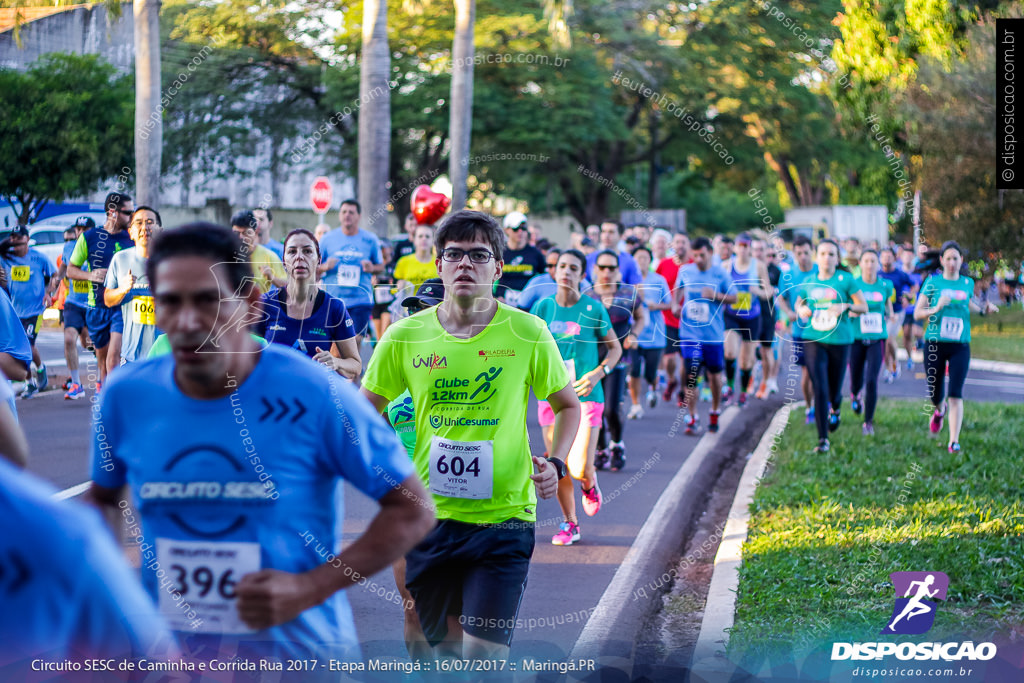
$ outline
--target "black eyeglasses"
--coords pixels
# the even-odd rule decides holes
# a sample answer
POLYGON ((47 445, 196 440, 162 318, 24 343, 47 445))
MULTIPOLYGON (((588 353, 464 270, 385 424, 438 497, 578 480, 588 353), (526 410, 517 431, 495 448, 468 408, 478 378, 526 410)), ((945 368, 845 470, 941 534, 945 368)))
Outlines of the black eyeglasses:
POLYGON ((546 266, 547 269, 556 268, 557 266, 557 262, 553 263, 547 263, 546 266))
POLYGON ((608 265, 596 264, 596 267, 601 270, 614 270, 618 268, 618 266, 616 265, 608 265))
POLYGON ((485 249, 472 249, 468 251, 456 248, 445 248, 441 254, 441 258, 445 261, 455 263, 461 262, 468 253, 470 261, 475 264, 483 264, 488 262, 495 257, 493 253, 485 249))
POLYGON ((119 213, 126 216, 130 216, 134 213, 133 211, 121 209, 122 210, 118 210, 119 213))

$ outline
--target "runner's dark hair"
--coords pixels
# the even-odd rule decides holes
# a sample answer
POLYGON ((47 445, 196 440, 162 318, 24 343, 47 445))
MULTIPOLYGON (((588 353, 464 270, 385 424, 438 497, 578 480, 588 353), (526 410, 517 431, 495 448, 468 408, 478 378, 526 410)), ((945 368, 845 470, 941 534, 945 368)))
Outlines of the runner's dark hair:
POLYGON ((482 212, 462 209, 448 216, 441 225, 435 236, 435 246, 439 256, 449 242, 471 242, 475 240, 483 241, 488 243, 496 260, 501 260, 507 242, 505 234, 496 220, 488 214, 482 212))
POLYGON ((797 235, 793 240, 793 247, 802 246, 809 246, 813 249, 813 244, 812 240, 805 235, 797 235))
POLYGON ((257 228, 257 222, 252 210, 242 209, 231 216, 231 227, 243 227, 241 228, 256 230, 257 228))
POLYGON ((198 257, 210 260, 212 264, 223 266, 228 276, 232 292, 238 292, 247 280, 251 283, 253 274, 251 262, 247 254, 243 249, 243 243, 235 233, 225 227, 206 222, 193 222, 160 233, 149 247, 149 256, 146 266, 146 274, 155 291, 157 283, 156 273, 159 265, 165 260, 181 257, 198 257))
POLYGON ((346 204, 355 206, 358 214, 361 214, 361 205, 357 200, 353 198, 349 198, 341 202, 341 207, 345 206, 346 204))
POLYGON ((599 251, 595 257, 595 267, 597 259, 602 256, 610 256, 616 259, 616 266, 617 268, 620 264, 619 254, 617 252, 610 249, 604 249, 599 251))
POLYGON ((107 212, 119 210, 125 203, 132 201, 132 199, 128 194, 119 192, 110 192, 106 197, 104 205, 107 212))
POLYGON ((580 251, 576 249, 568 249, 560 253, 559 260, 563 256, 570 256, 578 260, 581 268, 581 272, 586 273, 587 260, 585 255, 580 251))
POLYGON ((711 250, 712 246, 711 241, 706 237, 701 236, 693 240, 691 244, 691 250, 694 251, 702 249, 706 249, 711 250))
MULTIPOLYGON (((132 213, 131 220, 134 220, 135 215, 139 212, 144 210, 151 211, 156 217, 156 221, 158 226, 162 226, 162 221, 159 213, 156 209, 146 205, 140 205, 136 207, 134 212, 132 213)), ((73 228, 68 228, 73 230, 73 228)))

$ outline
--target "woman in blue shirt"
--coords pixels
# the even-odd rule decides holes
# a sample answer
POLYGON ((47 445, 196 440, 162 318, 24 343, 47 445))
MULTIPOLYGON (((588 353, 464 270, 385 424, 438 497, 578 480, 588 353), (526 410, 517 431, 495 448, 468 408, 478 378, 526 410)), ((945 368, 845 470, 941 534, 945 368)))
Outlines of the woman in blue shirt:
POLYGON ((291 346, 350 380, 358 378, 362 368, 355 337, 354 325, 344 303, 319 288, 317 281, 317 267, 320 263, 320 247, 313 234, 306 229, 295 229, 287 235, 284 242, 284 266, 288 280, 286 288, 269 290, 262 298, 265 317, 256 327, 256 333, 265 338, 268 342, 291 346))

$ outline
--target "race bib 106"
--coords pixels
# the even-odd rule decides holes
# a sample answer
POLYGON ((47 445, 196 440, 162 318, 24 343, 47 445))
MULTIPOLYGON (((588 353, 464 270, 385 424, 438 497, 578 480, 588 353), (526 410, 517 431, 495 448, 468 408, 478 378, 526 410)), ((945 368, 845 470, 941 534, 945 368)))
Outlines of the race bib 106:
POLYGON ((261 570, 260 547, 259 543, 198 541, 184 541, 156 538, 156 551, 159 564, 167 573, 174 585, 165 589, 157 586, 159 610, 174 630, 192 630, 203 633, 251 633, 255 631, 240 620, 237 609, 235 587, 242 576, 261 570), (181 605, 187 602, 196 615, 196 619, 189 619, 181 605), (183 598, 178 602, 175 592, 183 598))
POLYGON ((482 500, 492 498, 494 469, 493 462, 493 441, 457 441, 432 435, 429 459, 429 483, 431 492, 445 497, 482 500))
POLYGON ((139 325, 147 325, 156 326, 155 313, 154 297, 150 296, 138 296, 133 298, 130 304, 131 310, 131 315, 134 322, 139 325))

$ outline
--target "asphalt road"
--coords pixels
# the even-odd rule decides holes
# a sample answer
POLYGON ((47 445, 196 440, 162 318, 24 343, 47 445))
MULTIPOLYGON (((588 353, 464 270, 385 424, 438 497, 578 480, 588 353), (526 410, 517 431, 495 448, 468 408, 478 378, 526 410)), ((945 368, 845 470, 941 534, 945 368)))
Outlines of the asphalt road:
MULTIPOLYGON (((563 661, 664 488, 698 441, 682 434, 681 415, 675 405, 658 405, 639 420, 626 422, 627 466, 621 473, 602 472, 600 482, 606 501, 598 517, 581 519, 582 543, 567 548, 552 546, 549 541, 562 520, 556 501, 542 501, 538 508, 537 541, 528 586, 519 615, 523 625, 516 631, 512 657, 521 667, 523 658, 559 662, 563 661)), ((59 388, 18 404, 21 422, 31 443, 31 470, 62 490, 87 482, 90 400, 65 401, 59 388)), ((402 636, 402 614, 390 572, 381 572, 365 586, 350 589, 349 595, 366 658, 406 658, 402 636)), ((972 401, 1020 401, 1024 396, 1024 377, 972 371, 965 386, 965 399, 972 401)), ((376 505, 351 488, 346 491, 344 534, 346 542, 360 535, 375 512, 376 505)), ((880 384, 881 395, 925 398, 924 376, 919 364, 916 373, 905 372, 894 385, 880 384)), ((43 360, 62 360, 62 340, 56 332, 45 331, 39 342, 43 360)), ((780 377, 781 395, 774 400, 801 400, 797 383, 780 377)), ((528 430, 535 453, 544 449, 532 405, 528 430)), ((855 420, 847 420, 837 437, 861 438, 855 420)), ((140 416, 159 413, 160 406, 139 407, 140 416)), ((51 361, 51 373, 64 377, 63 368, 51 361)), ((81 354, 84 379, 86 353, 81 354)))

